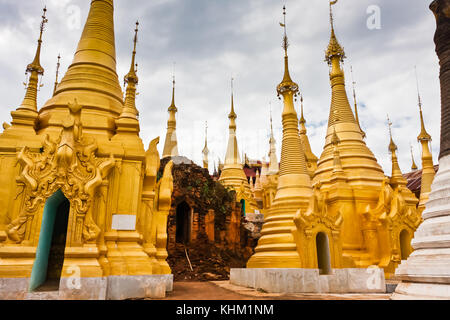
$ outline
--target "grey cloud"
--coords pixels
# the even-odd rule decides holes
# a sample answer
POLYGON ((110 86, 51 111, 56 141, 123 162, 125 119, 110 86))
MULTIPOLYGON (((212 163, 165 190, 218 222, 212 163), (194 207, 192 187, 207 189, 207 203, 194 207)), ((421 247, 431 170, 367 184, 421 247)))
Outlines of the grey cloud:
MULTIPOLYGON (((281 149, 281 119, 282 103, 277 99, 275 89, 283 74, 282 30, 278 24, 282 19, 282 1, 274 0, 151 0, 116 1, 115 21, 118 74, 121 82, 130 65, 134 24, 137 18, 141 21, 138 49, 139 76, 140 80, 137 104, 140 110, 141 136, 146 144, 156 136, 161 136, 160 151, 164 141, 168 107, 170 103, 172 64, 176 60, 179 151, 200 164, 204 137, 204 121, 209 123, 209 146, 212 162, 225 155, 228 130, 228 114, 230 107, 230 76, 234 75, 239 147, 252 158, 261 158, 268 153, 269 100, 272 104, 275 132, 279 153, 281 149)), ((337 37, 345 48, 348 58, 345 64, 348 95, 352 105, 350 65, 354 68, 361 123, 368 136, 366 142, 389 175, 390 169, 386 115, 388 111, 394 123, 394 139, 398 146, 401 168, 406 173, 410 167, 409 143, 414 143, 416 162, 420 163, 420 148, 415 139, 419 130, 417 99, 413 67, 418 66, 427 129, 433 137, 433 153, 437 163, 440 111, 438 65, 432 40, 435 28, 435 22, 426 2, 414 0, 349 0, 339 2, 335 9, 335 22, 337 37), (370 30, 366 27, 367 7, 375 4, 381 7, 382 30, 370 30)), ((327 1, 305 1, 287 0, 290 68, 293 79, 298 82, 305 98, 305 115, 313 151, 319 156, 323 148, 330 103, 330 90, 327 65, 324 61, 324 52, 328 43, 330 31, 327 1)), ((8 46, 0 46, 0 94, 3 98, 0 107, 0 122, 10 121, 9 113, 23 98, 24 69, 33 57, 37 38, 39 19, 43 2, 27 0, 20 1, 0 0, 0 44, 7 40, 8 46)), ((88 0, 69 0, 64 3, 52 1, 48 4, 49 23, 44 38, 42 63, 46 71, 43 81, 46 85, 39 94, 39 106, 51 96, 57 53, 61 52, 63 57, 62 73, 69 66, 81 32, 67 27, 67 5, 79 5, 82 25, 88 12, 88 0)))

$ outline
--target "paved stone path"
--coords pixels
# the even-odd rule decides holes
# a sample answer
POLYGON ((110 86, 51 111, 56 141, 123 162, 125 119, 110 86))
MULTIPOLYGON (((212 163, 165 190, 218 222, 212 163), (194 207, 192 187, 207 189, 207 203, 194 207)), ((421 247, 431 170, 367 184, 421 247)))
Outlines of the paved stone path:
POLYGON ((232 285, 227 281, 216 281, 212 282, 174 282, 174 291, 170 293, 162 300, 388 300, 391 294, 288 294, 274 294, 262 292, 248 288, 244 288, 232 285))

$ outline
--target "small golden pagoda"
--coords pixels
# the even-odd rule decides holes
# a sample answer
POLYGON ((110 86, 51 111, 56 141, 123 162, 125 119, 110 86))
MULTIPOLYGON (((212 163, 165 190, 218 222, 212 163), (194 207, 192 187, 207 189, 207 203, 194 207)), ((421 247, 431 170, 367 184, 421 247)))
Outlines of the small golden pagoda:
MULTIPOLYGON (((236 121, 237 115, 234 109, 234 95, 232 91, 231 98, 231 110, 228 117, 230 120, 228 145, 224 163, 222 169, 220 169, 220 160, 219 163, 219 170, 221 170, 221 174, 219 180, 221 184, 232 189, 236 192, 236 201, 241 203, 243 212, 248 213, 254 213, 257 208, 257 205, 245 173, 243 169, 243 165, 240 158, 236 134, 236 121)), ((233 88, 233 78, 232 80, 232 90, 233 88)))
POLYGON ((44 11, 35 59, 27 68, 30 76, 24 101, 12 114, 12 121, 0 135, 0 224, 0 280, 5 286, 0 287, 0 297, 10 299, 33 298, 34 291, 43 287, 53 292, 53 298, 66 299, 118 299, 164 295, 166 290, 171 290, 172 278, 171 271, 166 261, 167 217, 171 205, 172 181, 171 165, 166 167, 163 177, 158 181, 159 155, 156 148, 159 138, 155 139, 146 152, 139 136, 138 112, 135 103, 137 78, 135 64, 138 22, 136 26, 131 66, 125 78, 127 86, 124 100, 116 70, 113 0, 92 0, 88 17, 72 63, 60 83, 56 85, 54 95, 38 111, 37 102, 38 78, 44 71, 39 62, 44 27, 47 21, 44 11))
MULTIPOLYGON (((313 186, 320 189, 321 196, 326 196, 326 212, 333 218, 339 213, 343 219, 341 231, 342 251, 342 268, 366 268, 373 265, 384 268, 387 278, 393 273, 401 258, 400 251, 409 252, 411 246, 406 239, 410 239, 421 220, 420 214, 415 207, 417 199, 406 187, 399 171, 394 170, 392 180, 387 180, 381 167, 364 141, 365 134, 361 128, 357 117, 353 114, 346 94, 344 73, 341 66, 346 54, 336 38, 331 6, 334 2, 330 6, 331 39, 326 54, 326 60, 330 66, 330 77, 332 96, 326 142, 313 179, 313 186), (337 154, 339 155, 339 170, 336 170, 337 154), (340 141, 337 145, 334 141, 336 135, 340 141)), ((354 90, 355 111, 357 115, 356 95, 354 90)))
POLYGON ((169 114, 169 117, 167 125, 167 131, 165 141, 162 158, 171 157, 175 157, 179 156, 178 149, 176 130, 176 113, 179 111, 175 105, 175 75, 172 82, 173 83, 172 94, 172 101, 170 106, 168 110, 169 114))

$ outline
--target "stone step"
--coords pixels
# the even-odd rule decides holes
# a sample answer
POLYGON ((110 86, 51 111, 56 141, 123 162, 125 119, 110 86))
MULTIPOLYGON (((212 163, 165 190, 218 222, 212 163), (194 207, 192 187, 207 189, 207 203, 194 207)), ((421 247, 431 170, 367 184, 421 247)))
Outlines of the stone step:
POLYGON ((31 292, 26 294, 25 299, 26 300, 58 300, 59 296, 59 291, 46 291, 48 292, 43 291, 41 292, 31 292))

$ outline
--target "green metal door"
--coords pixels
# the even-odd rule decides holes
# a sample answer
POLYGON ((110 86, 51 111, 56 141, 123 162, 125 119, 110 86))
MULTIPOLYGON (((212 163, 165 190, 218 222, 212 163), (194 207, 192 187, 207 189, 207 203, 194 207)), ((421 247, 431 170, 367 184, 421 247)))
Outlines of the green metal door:
POLYGON ((35 290, 45 282, 47 277, 48 262, 55 222, 55 220, 59 205, 66 199, 61 190, 59 190, 51 196, 47 201, 44 208, 40 232, 38 245, 36 253, 36 258, 32 270, 29 290, 30 292, 35 290))

